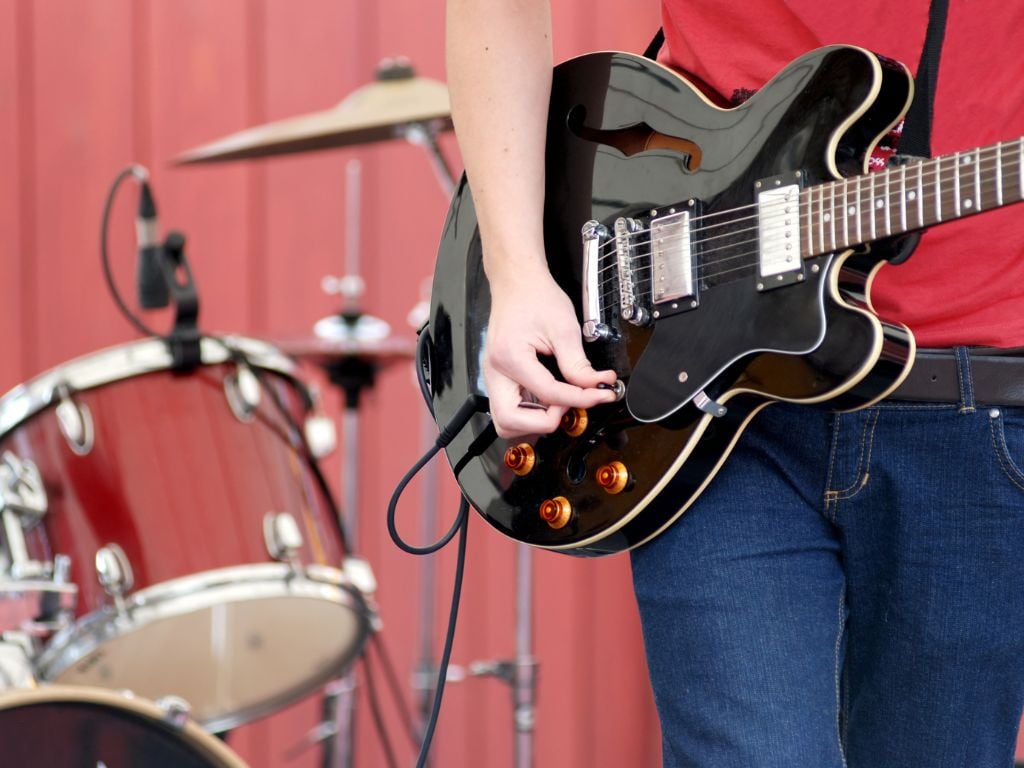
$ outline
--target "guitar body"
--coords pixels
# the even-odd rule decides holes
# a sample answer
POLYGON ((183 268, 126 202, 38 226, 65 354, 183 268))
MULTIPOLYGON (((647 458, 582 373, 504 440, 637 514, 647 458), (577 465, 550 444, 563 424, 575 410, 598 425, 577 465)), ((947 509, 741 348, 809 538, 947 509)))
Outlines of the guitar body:
MULTIPOLYGON (((799 283, 761 291, 756 265, 701 273, 699 307, 665 314, 645 327, 624 321, 613 302, 607 320, 615 333, 584 345, 595 368, 613 368, 627 385, 625 400, 590 410, 585 431, 575 437, 563 432, 506 442, 487 431, 488 419, 478 414, 446 449, 459 483, 476 510, 495 528, 518 541, 575 555, 601 555, 629 549, 660 533, 694 501, 725 460, 746 424, 762 407, 780 400, 846 409, 862 408, 890 393, 909 369, 914 349, 910 331, 878 320, 870 305, 870 282, 891 251, 884 241, 856 251, 827 253, 807 259, 799 283), (518 477, 504 463, 506 448, 526 441, 537 458, 532 472, 518 477), (629 472, 627 487, 611 494, 595 480, 597 470, 616 461, 629 472), (543 501, 563 497, 572 513, 555 529, 538 514, 543 501), (722 416, 697 407, 707 400, 725 407, 722 416)), ((622 53, 590 54, 555 68, 548 130, 545 240, 551 273, 582 313, 582 226, 591 219, 611 228, 618 217, 648 218, 654 210, 685 208, 693 200, 701 217, 725 223, 715 251, 750 248, 749 220, 757 183, 799 172, 805 185, 866 172, 868 155, 909 106, 913 83, 905 69, 857 48, 835 46, 814 51, 793 62, 743 105, 729 110, 715 106, 683 78, 647 59, 622 53)), ((473 202, 464 178, 451 205, 439 253, 432 293, 430 376, 435 419, 444 426, 471 395, 485 395, 481 365, 490 305, 473 202)), ((700 266, 714 264, 707 248, 700 266)))

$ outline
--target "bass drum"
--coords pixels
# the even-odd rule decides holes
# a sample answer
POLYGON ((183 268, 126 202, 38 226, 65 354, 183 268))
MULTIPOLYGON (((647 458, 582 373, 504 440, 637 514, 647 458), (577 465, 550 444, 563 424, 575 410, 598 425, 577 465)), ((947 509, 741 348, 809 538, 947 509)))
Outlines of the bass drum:
POLYGON ((54 686, 35 690, 23 690, 0 693, 0 741, 4 766, 44 766, 48 768, 134 768, 245 768, 245 764, 222 742, 206 733, 169 702, 162 705, 102 689, 54 686))
POLYGON ((166 343, 149 339, 113 348, 69 362, 13 390, 0 401, 0 455, 24 477, 20 485, 29 490, 39 476, 46 500, 34 493, 36 513, 23 513, 21 527, 7 525, 8 584, 23 579, 65 581, 77 588, 77 608, 35 658, 36 675, 43 681, 132 691, 151 700, 172 694, 186 699, 196 720, 211 731, 231 728, 287 704, 341 673, 359 654, 377 619, 371 602, 372 576, 362 562, 346 556, 334 505, 306 450, 301 428, 311 414, 307 391, 294 377, 292 361, 261 341, 203 338, 200 365, 187 373, 176 372, 166 343))

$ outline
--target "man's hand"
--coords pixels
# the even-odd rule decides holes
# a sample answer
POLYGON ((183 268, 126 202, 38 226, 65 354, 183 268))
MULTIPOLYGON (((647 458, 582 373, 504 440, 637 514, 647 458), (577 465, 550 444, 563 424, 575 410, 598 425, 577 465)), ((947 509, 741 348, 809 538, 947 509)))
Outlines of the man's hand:
POLYGON ((535 270, 492 287, 492 302, 484 362, 484 375, 490 401, 491 416, 498 434, 504 438, 531 433, 549 433, 557 428, 564 413, 571 407, 587 408, 616 400, 610 390, 597 388, 599 384, 613 385, 617 377, 613 371, 595 371, 583 351, 580 327, 570 300, 545 270, 535 270), (558 381, 538 359, 538 355, 553 356, 565 382, 558 381))

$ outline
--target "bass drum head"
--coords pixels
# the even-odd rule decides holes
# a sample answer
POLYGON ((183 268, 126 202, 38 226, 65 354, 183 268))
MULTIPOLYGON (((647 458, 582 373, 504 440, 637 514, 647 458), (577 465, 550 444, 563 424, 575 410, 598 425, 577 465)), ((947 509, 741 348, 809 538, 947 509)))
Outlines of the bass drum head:
POLYGON ((118 617, 102 610, 57 635, 37 661, 37 671, 43 679, 65 685, 126 689, 154 699, 172 692, 192 704, 192 717, 212 732, 229 729, 281 707, 343 672, 361 651, 370 630, 369 612, 359 592, 347 584, 340 570, 313 567, 307 574, 289 576, 286 566, 266 564, 199 575, 161 585, 133 596, 130 616, 118 617))
POLYGON ((4 766, 44 766, 48 768, 132 768, 244 768, 244 763, 225 745, 189 721, 182 725, 170 722, 165 711, 152 702, 100 689, 60 687, 48 687, 43 689, 0 693, 0 751, 4 766))

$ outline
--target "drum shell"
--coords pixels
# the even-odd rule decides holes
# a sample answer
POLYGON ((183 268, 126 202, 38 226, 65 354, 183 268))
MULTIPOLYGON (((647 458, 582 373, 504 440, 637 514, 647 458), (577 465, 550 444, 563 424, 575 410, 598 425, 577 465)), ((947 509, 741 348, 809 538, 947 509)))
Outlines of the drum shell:
POLYGON ((83 687, 52 686, 35 689, 0 692, 0 736, 4 765, 19 766, 46 766, 50 768, 76 768, 100 765, 144 765, 148 768, 245 768, 243 761, 223 743, 202 731, 195 723, 175 716, 148 700, 102 689, 83 687))
MULTIPOLYGON (((94 427, 94 445, 87 455, 77 454, 61 432, 53 407, 42 411, 0 440, 0 447, 37 464, 48 495, 48 511, 41 523, 25 533, 30 556, 49 563, 57 553, 71 556, 71 580, 79 586, 78 615, 84 615, 111 601, 97 579, 94 562, 97 549, 114 542, 123 549, 133 570, 136 591, 191 574, 269 560, 262 519, 269 513, 290 512, 299 525, 303 542, 296 555, 301 564, 339 565, 343 552, 330 507, 310 468, 288 439, 289 425, 265 394, 251 420, 243 423, 231 410, 223 386, 232 364, 206 365, 187 375, 158 371, 74 394, 76 404, 87 409, 94 427)), ((302 425, 305 415, 301 398, 285 377, 262 371, 264 387, 273 387, 295 424, 302 425)))

